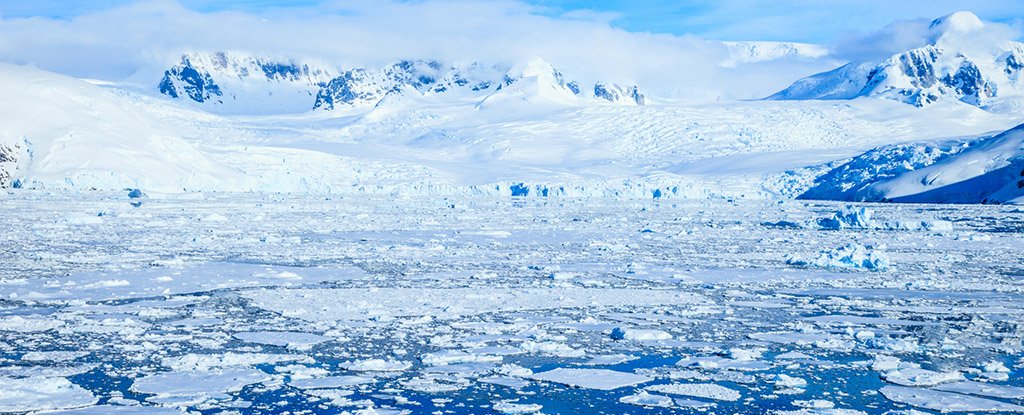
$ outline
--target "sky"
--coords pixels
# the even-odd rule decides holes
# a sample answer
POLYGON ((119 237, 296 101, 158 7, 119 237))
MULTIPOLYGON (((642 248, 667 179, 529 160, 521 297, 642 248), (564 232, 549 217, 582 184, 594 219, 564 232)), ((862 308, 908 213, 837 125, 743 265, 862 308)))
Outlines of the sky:
MULTIPOLYGON (((401 59, 438 59, 445 61, 515 62, 541 56, 574 80, 636 83, 666 95, 680 95, 727 86, 731 97, 752 97, 784 87, 799 77, 830 69, 850 60, 872 59, 925 44, 930 20, 966 7, 964 0, 702 0, 595 0, 220 0, 0 0, 0 62, 28 65, 77 77, 150 83, 188 51, 237 51, 274 58, 319 63, 340 68, 383 65, 401 59), (758 40, 812 42, 828 46, 833 52, 825 59, 799 59, 739 67, 722 65, 734 53, 717 40, 758 40)), ((1024 0, 983 0, 969 2, 970 10, 999 27, 1000 38, 1018 38, 1024 0)))
MULTIPOLYGON (((1024 2, 1017 0, 983 0, 967 2, 960 0, 790 0, 783 1, 751 0, 528 0, 525 2, 537 7, 536 13, 551 16, 588 15, 608 19, 613 26, 633 32, 669 33, 677 35, 690 34, 721 40, 766 40, 829 43, 851 32, 862 32, 871 28, 878 28, 897 20, 925 18, 930 19, 967 8, 986 21, 1016 24, 1024 17, 1024 2)), ((43 17, 65 19, 130 3, 134 0, 0 0, 0 17, 43 17)), ((312 8, 345 2, 321 0, 180 0, 180 4, 189 9, 201 12, 241 11, 251 13, 273 13, 282 9, 312 8)))

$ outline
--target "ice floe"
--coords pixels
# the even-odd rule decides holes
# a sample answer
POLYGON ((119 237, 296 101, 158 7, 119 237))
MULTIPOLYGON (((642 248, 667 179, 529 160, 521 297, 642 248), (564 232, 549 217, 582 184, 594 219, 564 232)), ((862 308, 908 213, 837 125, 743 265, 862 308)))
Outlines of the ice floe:
POLYGON ((531 379, 561 384, 574 387, 602 390, 612 390, 644 383, 653 380, 648 377, 631 373, 602 369, 588 369, 558 368, 552 370, 531 375, 531 379))

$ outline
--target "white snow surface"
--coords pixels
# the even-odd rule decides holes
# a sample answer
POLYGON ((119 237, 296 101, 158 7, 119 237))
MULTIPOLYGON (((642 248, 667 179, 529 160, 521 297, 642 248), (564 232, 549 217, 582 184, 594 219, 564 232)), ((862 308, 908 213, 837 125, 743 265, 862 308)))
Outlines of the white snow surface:
POLYGON ((646 388, 648 390, 667 394, 688 396, 723 401, 736 401, 741 398, 741 394, 737 391, 721 385, 713 384, 666 384, 664 385, 654 385, 646 388))
POLYGON ((923 110, 887 101, 857 100, 844 103, 755 101, 749 102, 661 101, 645 105, 624 105, 580 99, 558 81, 544 61, 530 61, 514 69, 520 80, 481 99, 410 96, 388 100, 376 106, 288 115, 213 115, 170 100, 109 86, 104 87, 26 67, 4 66, 0 74, 0 87, 9 98, 3 112, 10 119, 0 132, 0 186, 77 190, 141 188, 154 195, 185 190, 393 195, 401 197, 439 195, 642 198, 765 198, 796 195, 807 189, 821 164, 849 157, 883 144, 968 137, 1013 127, 1022 121, 1018 115, 987 112, 967 105, 935 105, 923 110))
POLYGON ((89 391, 78 386, 64 378, 48 377, 38 377, 12 378, 0 377, 0 412, 17 412, 75 408, 94 404, 98 401, 89 391))
POLYGON ((548 371, 534 374, 529 377, 535 380, 557 383, 580 388, 602 390, 612 390, 644 383, 653 380, 648 377, 631 373, 602 369, 590 369, 558 368, 548 371))
POLYGON ((920 408, 948 412, 990 412, 1019 413, 1024 412, 1024 406, 988 399, 953 393, 927 389, 898 386, 886 386, 881 389, 881 394, 892 401, 908 404, 920 408))

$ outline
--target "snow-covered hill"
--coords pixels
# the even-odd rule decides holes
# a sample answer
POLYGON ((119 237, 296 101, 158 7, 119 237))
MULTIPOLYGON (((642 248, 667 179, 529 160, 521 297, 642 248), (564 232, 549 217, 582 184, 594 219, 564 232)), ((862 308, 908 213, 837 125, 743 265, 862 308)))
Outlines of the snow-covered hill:
POLYGON ((168 190, 189 189, 198 184, 233 178, 236 172, 214 161, 206 154, 147 114, 127 104, 117 95, 98 87, 76 79, 25 67, 0 64, 0 114, 4 115, 0 127, 0 186, 89 189, 96 188, 104 189, 130 187, 157 188, 168 190))
POLYGON ((921 107, 943 100, 959 101, 972 105, 984 107, 998 106, 1008 100, 1019 99, 1024 93, 1024 81, 1019 74, 1024 67, 1024 44, 1014 41, 994 41, 981 34, 987 26, 971 12, 959 12, 932 21, 929 30, 928 44, 899 53, 880 61, 850 63, 837 69, 799 80, 786 89, 773 95, 769 99, 788 100, 827 99, 850 99, 864 96, 891 99, 921 107))
POLYGON ((818 179, 813 187, 800 198, 857 201, 884 201, 922 203, 1024 203, 1024 124, 1000 134, 987 138, 946 142, 886 146, 872 150, 829 172, 818 179))

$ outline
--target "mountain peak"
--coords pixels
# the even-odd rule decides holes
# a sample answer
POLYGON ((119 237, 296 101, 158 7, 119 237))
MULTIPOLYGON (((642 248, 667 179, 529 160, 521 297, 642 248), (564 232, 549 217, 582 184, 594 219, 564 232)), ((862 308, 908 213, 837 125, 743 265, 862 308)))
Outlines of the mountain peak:
POLYGON ((557 73, 554 67, 549 63, 543 59, 538 57, 534 57, 519 64, 512 68, 509 75, 514 75, 521 78, 544 76, 557 73))
POLYGON ((788 88, 769 98, 774 99, 850 99, 863 96, 887 98, 918 106, 925 106, 941 100, 957 100, 969 105, 989 107, 1002 101, 1024 97, 1024 78, 1021 74, 1024 69, 1024 44, 1014 41, 999 42, 993 47, 977 47, 978 39, 973 33, 984 29, 985 24, 971 12, 958 12, 934 20, 931 25, 932 37, 930 43, 898 53, 879 61, 854 62, 834 70, 799 80, 788 88))
POLYGON ((973 13, 968 11, 959 11, 939 18, 932 21, 929 27, 937 37, 950 33, 968 33, 978 31, 986 26, 979 17, 973 13))

